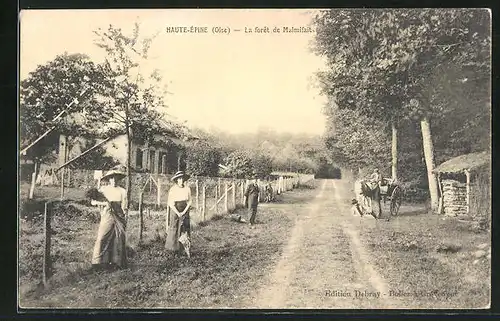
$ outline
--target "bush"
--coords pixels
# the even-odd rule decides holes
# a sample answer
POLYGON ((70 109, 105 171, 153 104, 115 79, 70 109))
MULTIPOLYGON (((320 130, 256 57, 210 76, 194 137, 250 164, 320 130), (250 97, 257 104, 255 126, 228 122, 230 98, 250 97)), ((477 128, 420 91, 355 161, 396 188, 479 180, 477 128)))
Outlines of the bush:
POLYGON ((245 152, 239 151, 234 151, 227 156, 224 160, 224 164, 229 168, 223 171, 223 175, 227 177, 240 178, 245 178, 252 174, 253 168, 251 160, 249 156, 245 152))
POLYGON ((200 176, 216 176, 218 173, 218 165, 221 161, 222 156, 220 150, 209 145, 205 142, 200 142, 195 145, 190 147, 187 152, 186 166, 186 170, 193 175, 200 176))

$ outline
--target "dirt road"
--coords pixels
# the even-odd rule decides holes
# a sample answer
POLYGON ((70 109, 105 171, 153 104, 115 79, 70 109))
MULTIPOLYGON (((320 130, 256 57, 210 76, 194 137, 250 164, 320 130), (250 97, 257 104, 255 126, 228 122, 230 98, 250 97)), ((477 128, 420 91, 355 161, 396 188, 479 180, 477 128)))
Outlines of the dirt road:
POLYGON ((351 186, 347 180, 322 180, 316 196, 307 205, 295 209, 302 212, 296 218, 295 225, 278 263, 263 284, 262 288, 253 294, 253 307, 262 308, 404 308, 405 304, 392 295, 386 283, 370 262, 370 257, 358 236, 358 224, 379 224, 376 221, 352 216, 350 212, 350 201, 352 197, 351 186))

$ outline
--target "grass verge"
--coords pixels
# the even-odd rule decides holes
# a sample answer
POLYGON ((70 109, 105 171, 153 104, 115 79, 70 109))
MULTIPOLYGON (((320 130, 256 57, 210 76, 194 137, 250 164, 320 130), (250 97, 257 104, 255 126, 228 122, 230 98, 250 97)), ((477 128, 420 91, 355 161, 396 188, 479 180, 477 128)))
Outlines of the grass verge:
POLYGON ((383 276, 389 283, 392 290, 401 293, 414 303, 418 302, 419 308, 483 308, 488 306, 490 302, 491 279, 490 260, 487 256, 490 240, 490 233, 471 229, 470 226, 451 218, 445 219, 441 216, 429 214, 423 209, 408 206, 402 209, 401 216, 394 219, 389 222, 379 221, 372 225, 367 224, 360 227, 360 236, 371 252, 375 264, 383 276), (482 247, 484 252, 479 252, 482 247))
MULTIPOLYGON (((40 221, 22 221, 20 240, 20 265, 21 307, 93 308, 121 308, 125 307, 148 308, 189 307, 198 308, 221 307, 243 307, 248 304, 244 298, 258 286, 280 255, 287 235, 294 222, 294 214, 286 211, 287 207, 280 204, 262 204, 259 208, 256 227, 251 229, 245 224, 235 222, 225 215, 199 225, 192 233, 192 258, 174 256, 164 250, 164 217, 145 217, 144 243, 138 245, 138 216, 131 217, 127 227, 130 258, 130 268, 112 272, 91 272, 90 267, 90 256, 99 224, 82 210, 81 215, 72 215, 72 219, 54 217, 54 239, 53 248, 55 273, 51 280, 49 289, 39 286, 43 241, 40 221)), ((298 203, 307 201, 315 191, 287 192, 280 203, 298 203)))

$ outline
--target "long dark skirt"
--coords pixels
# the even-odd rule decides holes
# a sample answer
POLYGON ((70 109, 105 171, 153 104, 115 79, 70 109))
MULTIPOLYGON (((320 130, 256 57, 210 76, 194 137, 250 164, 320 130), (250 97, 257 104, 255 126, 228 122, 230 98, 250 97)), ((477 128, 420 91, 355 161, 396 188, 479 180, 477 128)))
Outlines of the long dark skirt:
MULTIPOLYGON (((169 226, 166 238, 165 249, 172 251, 180 251, 182 247, 179 241, 179 237, 183 232, 187 232, 190 238, 190 221, 189 210, 183 215, 182 219, 178 217, 178 215, 172 211, 170 213, 169 226)), ((175 202, 175 206, 179 212, 183 211, 187 205, 187 201, 181 201, 179 202, 175 202)))
POLYGON ((121 268, 127 267, 126 242, 126 235, 125 231, 126 225, 124 214, 120 202, 109 202, 109 204, 103 208, 101 215, 101 219, 96 242, 95 243, 92 260, 92 264, 97 265, 104 265, 112 263, 121 268))

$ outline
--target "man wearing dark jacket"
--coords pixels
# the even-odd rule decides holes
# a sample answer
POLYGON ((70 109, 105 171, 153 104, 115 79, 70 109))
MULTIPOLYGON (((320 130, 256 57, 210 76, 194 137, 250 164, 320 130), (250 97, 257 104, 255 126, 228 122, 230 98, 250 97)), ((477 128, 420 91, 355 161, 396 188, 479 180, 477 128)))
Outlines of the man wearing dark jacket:
POLYGON ((253 179, 250 182, 245 192, 245 206, 248 207, 249 220, 248 220, 250 225, 253 226, 255 223, 255 221, 259 199, 259 188, 256 181, 257 177, 256 175, 253 175, 253 179))

